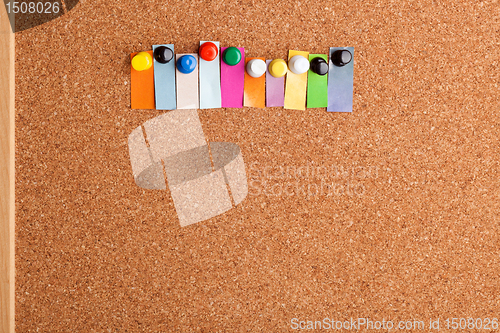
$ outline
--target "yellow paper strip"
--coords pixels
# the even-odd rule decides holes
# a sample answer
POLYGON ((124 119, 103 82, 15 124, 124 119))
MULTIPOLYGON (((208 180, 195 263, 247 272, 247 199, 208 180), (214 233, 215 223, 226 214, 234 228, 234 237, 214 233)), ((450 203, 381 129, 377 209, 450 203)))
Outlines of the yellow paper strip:
MULTIPOLYGON (((284 108, 287 109, 305 110, 306 102, 307 78, 307 72, 302 74, 298 75, 292 72, 288 69, 286 81, 285 92, 284 108)), ((309 52, 289 50, 289 55, 288 60, 290 61, 291 58, 296 55, 301 55, 308 59, 309 52)))

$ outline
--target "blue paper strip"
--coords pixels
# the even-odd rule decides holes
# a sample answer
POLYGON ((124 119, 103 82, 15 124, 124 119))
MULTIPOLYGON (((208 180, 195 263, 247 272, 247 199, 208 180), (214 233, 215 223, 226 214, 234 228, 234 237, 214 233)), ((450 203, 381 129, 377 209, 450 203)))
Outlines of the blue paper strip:
MULTIPOLYGON (((156 109, 163 110, 176 110, 176 93, 175 70, 175 57, 165 65, 154 60, 154 73, 155 93, 156 109)), ((169 48, 174 52, 174 44, 165 44, 163 45, 153 45, 153 51, 160 46, 165 46, 169 48)))
POLYGON ((329 57, 330 57, 328 79, 328 104, 327 111, 332 112, 352 112, 353 102, 353 91, 354 47, 331 47, 329 57), (343 49, 349 50, 353 57, 350 63, 342 67, 338 67, 333 64, 331 58, 332 53, 337 50, 345 50, 343 49))
MULTIPOLYGON (((219 42, 212 42, 219 48, 219 52, 216 58, 212 61, 207 61, 199 57, 199 78, 200 100, 200 109, 217 108, 221 108, 221 93, 220 70, 220 48, 219 42)), ((200 46, 206 42, 207 41, 200 41, 200 46)))

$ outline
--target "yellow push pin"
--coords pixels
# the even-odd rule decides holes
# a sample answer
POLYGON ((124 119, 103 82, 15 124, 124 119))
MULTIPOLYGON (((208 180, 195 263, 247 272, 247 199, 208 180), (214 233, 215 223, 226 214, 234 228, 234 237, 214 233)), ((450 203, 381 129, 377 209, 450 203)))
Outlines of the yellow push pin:
POLYGON ((274 59, 269 65, 269 73, 274 77, 279 78, 284 76, 287 72, 287 66, 286 62, 282 59, 274 59))
POLYGON ((151 67, 153 63, 152 56, 147 52, 140 52, 134 56, 132 60, 132 67, 137 71, 142 71, 147 70, 151 67))

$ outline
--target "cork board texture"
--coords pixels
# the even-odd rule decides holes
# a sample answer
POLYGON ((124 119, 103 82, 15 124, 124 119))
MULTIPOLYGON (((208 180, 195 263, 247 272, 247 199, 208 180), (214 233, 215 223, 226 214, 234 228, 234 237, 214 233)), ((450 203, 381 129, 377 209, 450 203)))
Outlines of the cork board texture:
POLYGON ((462 3, 423 1, 238 1, 81 1, 70 11, 50 22, 16 33, 16 116, 15 120, 16 206, 16 326, 18 332, 294 332, 294 323, 328 319, 343 321, 358 317, 379 321, 423 320, 427 331, 430 320, 440 319, 441 331, 446 331, 446 318, 500 318, 499 115, 500 8, 498 0, 462 3), (248 194, 242 202, 221 215, 181 228, 170 190, 146 190, 135 184, 129 157, 128 138, 135 128, 169 111, 130 109, 130 53, 151 50, 152 45, 174 43, 176 53, 194 53, 202 40, 220 41, 221 46, 245 47, 245 56, 286 59, 289 49, 327 54, 329 47, 350 46, 355 48, 353 113, 329 113, 324 109, 288 110, 281 108, 208 109, 197 110, 206 141, 238 144, 246 167, 248 194))

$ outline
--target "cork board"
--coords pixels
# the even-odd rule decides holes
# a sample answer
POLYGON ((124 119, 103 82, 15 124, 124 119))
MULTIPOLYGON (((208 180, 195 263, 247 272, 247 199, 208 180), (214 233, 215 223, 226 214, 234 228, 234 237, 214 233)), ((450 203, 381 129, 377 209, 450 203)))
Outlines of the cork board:
POLYGON ((81 0, 67 15, 16 34, 15 121, 16 268, 15 321, 18 332, 229 332, 233 331, 272 332, 293 331, 294 321, 349 320, 353 318, 393 321, 422 320, 428 329, 430 320, 439 320, 443 331, 446 318, 492 318, 500 316, 499 163, 499 0, 468 4, 425 1, 349 2, 305 1, 95 1, 81 0), (220 41, 221 46, 244 47, 247 57, 286 58, 289 49, 325 54, 333 46, 355 47, 353 114, 327 113, 325 109, 287 110, 282 108, 206 109, 198 112, 207 141, 233 142, 241 148, 250 190, 244 201, 224 214, 181 229, 169 190, 145 190, 134 184, 126 139, 135 128, 166 111, 130 109, 130 53, 151 49, 152 45, 173 43, 177 53, 195 53, 201 40, 220 41))

